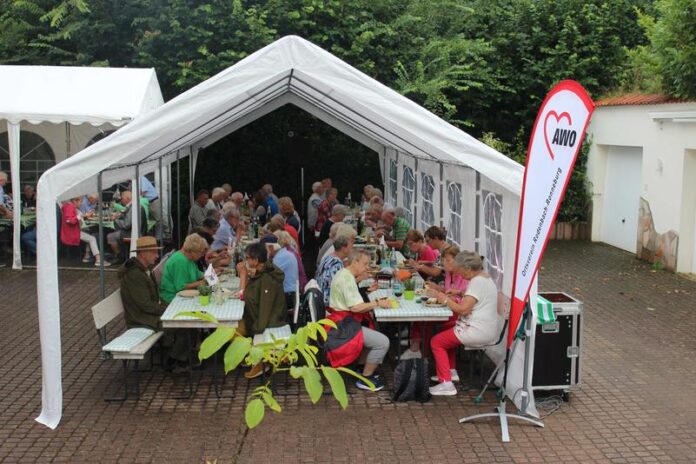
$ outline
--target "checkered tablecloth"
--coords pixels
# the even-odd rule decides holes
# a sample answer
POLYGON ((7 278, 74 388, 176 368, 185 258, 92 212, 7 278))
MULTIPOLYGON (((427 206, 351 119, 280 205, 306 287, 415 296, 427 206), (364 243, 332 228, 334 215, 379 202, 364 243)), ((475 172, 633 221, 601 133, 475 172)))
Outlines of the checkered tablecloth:
MULTIPOLYGON (((376 308, 374 311, 376 319, 383 322, 396 321, 430 321, 447 320, 452 316, 453 312, 446 307, 434 308, 425 306, 417 300, 406 300, 402 298, 396 299, 400 307, 391 309, 376 308)), ((393 297, 392 291, 387 289, 382 289, 368 294, 370 301, 375 301, 376 299, 388 297, 389 298, 393 297)))
POLYGON ((204 307, 200 305, 197 298, 184 298, 177 295, 169 305, 160 319, 163 323, 163 327, 212 327, 213 325, 208 322, 200 320, 190 316, 175 317, 178 313, 186 311, 204 311, 213 316, 219 321, 224 323, 237 322, 242 319, 244 307, 244 302, 237 299, 225 299, 224 303, 220 305, 216 305, 212 302, 204 307))
POLYGON ((220 284, 222 288, 227 289, 231 291, 238 291, 240 288, 240 277, 232 276, 228 274, 223 274, 225 275, 220 276, 220 284))

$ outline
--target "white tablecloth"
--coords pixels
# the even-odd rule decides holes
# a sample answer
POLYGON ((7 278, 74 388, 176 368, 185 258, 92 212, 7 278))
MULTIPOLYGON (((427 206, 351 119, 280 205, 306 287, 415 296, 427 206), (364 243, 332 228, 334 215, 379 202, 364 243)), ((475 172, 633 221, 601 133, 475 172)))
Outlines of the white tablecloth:
MULTIPOLYGON (((381 322, 425 321, 444 321, 449 319, 453 313, 446 307, 440 307, 436 308, 430 307, 426 307, 417 300, 406 300, 402 298, 396 299, 400 307, 391 309, 376 308, 374 311, 376 319, 381 322)), ((371 302, 381 298, 387 297, 391 298, 393 295, 391 289, 383 289, 370 293, 368 296, 371 302)))

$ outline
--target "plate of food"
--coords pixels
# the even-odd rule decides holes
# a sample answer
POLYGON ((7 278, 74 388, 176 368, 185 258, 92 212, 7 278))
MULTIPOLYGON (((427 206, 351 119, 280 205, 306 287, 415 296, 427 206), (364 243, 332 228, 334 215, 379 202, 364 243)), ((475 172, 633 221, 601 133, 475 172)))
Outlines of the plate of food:
POLYGON ((179 292, 178 291, 178 296, 185 298, 194 298, 198 296, 199 296, 199 291, 195 289, 187 289, 179 292))
POLYGON ((239 299, 240 295, 239 296, 239 291, 234 291, 223 287, 222 291, 223 295, 229 299, 239 299))
POLYGON ((445 304, 441 303, 438 302, 436 298, 431 297, 424 301, 423 304, 424 306, 432 308, 441 308, 445 307, 445 304))

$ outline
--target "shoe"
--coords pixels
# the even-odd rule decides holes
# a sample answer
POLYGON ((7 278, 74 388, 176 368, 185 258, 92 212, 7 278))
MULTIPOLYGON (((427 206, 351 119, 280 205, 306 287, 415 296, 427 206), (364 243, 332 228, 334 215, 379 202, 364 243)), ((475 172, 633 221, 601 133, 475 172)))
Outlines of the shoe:
MULTIPOLYGON (((460 380, 458 373, 455 369, 450 369, 451 378, 451 382, 459 382, 460 380)), ((439 379, 437 375, 431 377, 431 381, 435 382, 439 382, 439 379)))
POLYGON ((420 351, 413 351, 410 349, 408 349, 403 352, 399 358, 400 360, 417 359, 422 358, 422 355, 420 351))
POLYGON ((85 256, 82 258, 82 262, 85 263, 89 263, 91 261, 91 257, 87 256, 85 256))
POLYGON ((359 389, 369 391, 380 391, 385 387, 384 383, 378 375, 373 375, 371 376, 365 377, 374 384, 374 389, 370 388, 370 386, 365 383, 361 380, 356 380, 356 387, 359 389))
POLYGON ((244 374, 244 377, 248 379, 253 379, 261 376, 264 372, 268 372, 270 369, 270 367, 263 364, 263 363, 259 363, 251 367, 251 369, 244 374))
MULTIPOLYGON (((103 262, 104 267, 108 267, 112 265, 113 264, 105 260, 103 262)), ((99 267, 101 263, 99 261, 95 261, 94 266, 99 267)))
POLYGON ((457 395, 457 390, 452 382, 443 382, 429 388, 430 394, 434 396, 453 396, 457 395))

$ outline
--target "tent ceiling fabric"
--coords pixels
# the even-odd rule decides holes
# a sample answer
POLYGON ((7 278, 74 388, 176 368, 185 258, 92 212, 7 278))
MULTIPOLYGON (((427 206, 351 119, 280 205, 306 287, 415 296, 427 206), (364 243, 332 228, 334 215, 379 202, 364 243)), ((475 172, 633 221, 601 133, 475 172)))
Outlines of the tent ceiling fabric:
POLYGON ((384 146, 396 148, 413 156, 469 166, 512 192, 520 194, 523 171, 522 166, 434 115, 410 100, 366 75, 308 41, 295 36, 287 36, 267 46, 222 72, 173 99, 149 114, 139 118, 112 136, 90 147, 71 159, 72 163, 56 166, 55 171, 72 171, 54 175, 67 177, 58 195, 83 193, 94 189, 96 173, 108 166, 125 166, 110 177, 122 179, 132 177, 132 165, 146 159, 156 158, 189 146, 205 147, 218 139, 210 135, 229 133, 223 129, 256 109, 267 105, 288 92, 384 146), (88 158, 101 161, 82 166, 78 174, 74 167, 88 158))
POLYGON ((42 413, 36 420, 54 429, 62 417, 60 322, 56 249, 57 244, 55 202, 95 190, 99 172, 105 185, 135 177, 136 165, 141 172, 154 171, 161 157, 163 164, 169 164, 181 156, 195 155, 197 149, 211 144, 235 130, 285 103, 294 103, 380 153, 388 149, 398 153, 400 163, 419 158, 471 168, 519 198, 523 175, 523 167, 310 42, 295 36, 287 36, 271 44, 147 114, 140 116, 120 130, 52 168, 41 177, 38 186, 38 299, 43 371, 42 413))
POLYGON ((0 119, 6 119, 12 122, 27 121, 34 124, 43 122, 99 125, 107 123, 117 126, 127 123, 141 113, 161 105, 163 100, 154 69, 99 68, 94 67, 28 66, 10 66, 0 66, 0 119))

